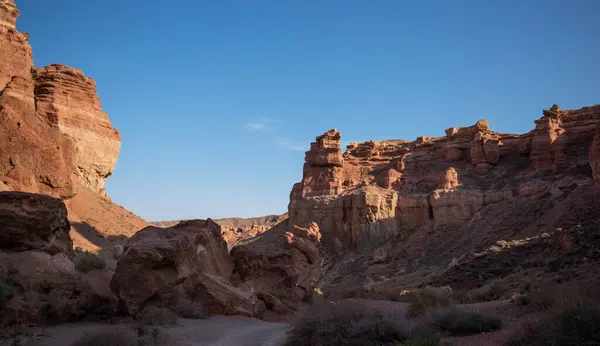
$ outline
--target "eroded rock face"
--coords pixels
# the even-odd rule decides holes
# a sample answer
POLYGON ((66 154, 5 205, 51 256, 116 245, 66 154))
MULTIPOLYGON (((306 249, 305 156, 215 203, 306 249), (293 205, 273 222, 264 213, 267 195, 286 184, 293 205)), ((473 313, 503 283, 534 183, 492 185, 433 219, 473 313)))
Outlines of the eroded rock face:
MULTIPOLYGON (((316 223, 311 223, 305 228, 288 225, 288 221, 283 221, 269 231, 260 235, 251 243, 234 247, 230 252, 235 265, 235 275, 246 284, 251 285, 261 298, 266 296, 260 292, 274 296, 286 303, 292 305, 301 301, 307 294, 311 294, 316 281, 319 277, 321 268, 320 231, 316 223)), ((272 303, 265 302, 268 308, 272 303)))
POLYGON ((67 210, 65 204, 60 200, 49 196, 19 192, 0 192, 0 247, 14 251, 40 250, 53 255, 59 253, 72 255, 72 242, 69 235, 70 225, 67 216, 67 210))
POLYGON ((1 0, 0 5, 0 180, 14 190, 43 193, 67 199, 74 194, 72 171, 73 173, 73 148, 70 142, 62 137, 58 129, 48 124, 44 119, 37 116, 34 97, 33 62, 31 48, 28 43, 28 36, 16 30, 15 25, 19 13, 12 0, 1 0))
POLYGON ((47 119, 53 124, 57 125, 61 133, 72 140, 75 145, 75 154, 74 158, 76 178, 82 185, 101 194, 105 194, 104 186, 106 178, 111 175, 114 169, 120 149, 120 134, 111 124, 107 114, 102 111, 94 80, 85 76, 82 71, 62 65, 51 65, 46 67, 36 69, 34 74, 35 82, 35 96, 38 114, 47 119))
POLYGON ((300 186, 296 188, 304 196, 334 195, 342 192, 341 170, 342 172, 343 159, 340 147, 341 134, 335 129, 332 129, 322 135, 317 137, 315 142, 311 143, 310 151, 306 152, 305 162, 303 172, 303 179, 300 186))
POLYGON ((107 274, 104 270, 88 274, 77 272, 73 260, 72 242, 69 236, 69 224, 66 207, 62 201, 49 196, 19 192, 0 192, 0 278, 3 284, 3 298, 0 307, 0 326, 19 324, 44 323, 52 324, 100 316, 109 316, 115 313, 117 299, 109 291, 105 280, 90 280, 92 276, 107 274))
POLYGON ((562 195, 562 188, 538 179, 542 171, 564 172, 578 178, 585 173, 583 167, 590 164, 594 172, 599 171, 596 158, 597 145, 592 144, 596 127, 600 120, 600 105, 576 110, 560 110, 557 106, 544 111, 534 130, 524 135, 503 134, 492 131, 487 121, 481 120, 471 127, 456 127, 447 129, 444 137, 419 137, 416 141, 391 140, 379 142, 351 143, 340 160, 337 147, 341 134, 332 130, 317 138, 307 155, 302 181, 294 186, 290 195, 289 213, 291 225, 306 225, 314 220, 319 226, 328 249, 337 251, 346 248, 373 250, 390 239, 405 236, 408 231, 422 227, 437 227, 463 223, 475 217, 485 206, 517 198, 527 198, 547 193, 556 198, 562 195))
POLYGON ((28 43, 29 36, 18 31, 15 26, 19 13, 13 0, 0 0, 0 182, 14 190, 47 194, 64 199, 72 198, 77 192, 76 180, 83 186, 104 195, 104 182, 114 168, 120 147, 120 136, 110 123, 106 114, 101 109, 94 81, 78 70, 60 65, 53 65, 35 70, 31 48, 28 43))
POLYGON ((210 219, 205 221, 201 220, 184 221, 172 227, 164 229, 155 227, 148 227, 138 232, 130 239, 118 264, 110 286, 130 315, 135 315, 145 308, 153 306, 173 306, 183 299, 211 314, 254 314, 253 291, 246 289, 233 287, 229 281, 234 267, 227 250, 227 246, 221 235, 221 227, 210 219))

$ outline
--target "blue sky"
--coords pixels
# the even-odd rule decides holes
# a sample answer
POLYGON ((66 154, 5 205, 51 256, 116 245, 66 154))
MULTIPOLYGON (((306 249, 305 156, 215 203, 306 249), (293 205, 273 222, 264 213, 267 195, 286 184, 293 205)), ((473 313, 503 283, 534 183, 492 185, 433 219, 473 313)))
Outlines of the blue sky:
POLYGON ((261 215, 286 211, 291 185, 301 179, 304 153, 315 136, 331 128, 339 128, 344 142, 385 139, 413 139, 421 135, 443 135, 445 127, 470 125, 487 118, 495 131, 522 133, 532 129, 542 110, 557 102, 563 108, 575 108, 600 103, 600 0, 475 0, 431 1, 273 0, 269 1, 133 0, 84 1, 80 0, 16 0, 22 14, 17 28, 30 34, 37 67, 57 62, 77 67, 96 80, 103 107, 122 134, 122 150, 113 176, 109 178, 107 189, 113 200, 149 220, 261 215))

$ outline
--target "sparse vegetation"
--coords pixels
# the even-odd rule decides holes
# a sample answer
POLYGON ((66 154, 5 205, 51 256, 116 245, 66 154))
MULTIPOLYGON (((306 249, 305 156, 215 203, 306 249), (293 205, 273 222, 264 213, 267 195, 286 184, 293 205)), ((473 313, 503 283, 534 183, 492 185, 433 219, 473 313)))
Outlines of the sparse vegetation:
POLYGON ((559 313, 539 322, 510 343, 511 346, 556 346, 587 345, 600 345, 600 308, 580 305, 566 309, 559 313))
POLYGON ((190 319, 202 319, 207 318, 206 314, 202 310, 197 304, 193 302, 186 298, 181 298, 177 300, 174 309, 179 317, 190 319))
POLYGON ((439 317, 434 321, 435 325, 441 332, 456 336, 464 336, 494 331, 502 329, 502 320, 498 317, 471 311, 463 311, 456 309, 451 309, 437 316, 439 317))
POLYGON ((409 317, 416 317, 422 315, 431 309, 441 307, 448 307, 452 305, 452 300, 451 296, 436 294, 427 290, 422 291, 413 295, 413 300, 410 305, 407 313, 409 317))
POLYGON ((139 318, 139 322, 140 326, 154 326, 173 325, 177 324, 177 320, 178 318, 176 313, 169 309, 163 308, 147 308, 140 314, 139 318))
POLYGON ((544 287, 539 287, 534 289, 533 289, 525 295, 520 296, 517 302, 520 306, 524 306, 536 310, 543 310, 548 309, 552 307, 555 301, 555 293, 551 289, 544 287))
POLYGON ((467 296, 469 296, 468 300, 471 302, 485 302, 499 300, 504 298, 509 291, 507 285, 502 281, 498 280, 494 280, 488 284, 474 291, 467 296))
POLYGON ((344 301, 334 304, 313 306, 302 319, 296 322, 290 331, 286 346, 323 345, 358 346, 371 344, 384 345, 395 345, 408 339, 406 323, 402 323, 402 318, 397 316, 386 316, 367 307, 360 303, 351 301, 344 301))
POLYGON ((106 262, 99 256, 95 254, 88 251, 79 251, 78 257, 75 264, 75 268, 79 271, 85 273, 95 270, 100 270, 106 268, 106 262))

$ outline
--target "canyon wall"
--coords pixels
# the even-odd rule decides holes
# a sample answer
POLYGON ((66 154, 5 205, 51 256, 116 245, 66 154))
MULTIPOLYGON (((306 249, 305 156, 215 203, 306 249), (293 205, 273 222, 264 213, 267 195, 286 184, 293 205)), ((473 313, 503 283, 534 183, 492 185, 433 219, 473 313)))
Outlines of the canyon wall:
POLYGON ((0 0, 0 191, 20 191, 45 194, 63 199, 69 209, 69 217, 75 226, 72 235, 77 246, 92 250, 98 248, 92 243, 98 243, 95 234, 114 235, 130 235, 148 225, 145 221, 111 202, 107 195, 104 187, 106 179, 111 175, 115 167, 120 148, 120 134, 111 124, 107 114, 102 110, 94 80, 85 76, 82 71, 61 65, 34 68, 32 50, 28 42, 29 36, 16 30, 16 23, 20 14, 13 0, 0 0))
POLYGON ((291 225, 306 225, 313 221, 318 223, 326 245, 334 251, 346 249, 371 250, 386 244, 389 240, 402 239, 413 229, 424 228, 433 229, 465 222, 477 216, 479 211, 485 206, 523 197, 546 194, 559 197, 569 186, 586 184, 593 175, 597 183, 600 170, 600 135, 595 131, 600 120, 600 106, 586 107, 576 110, 561 110, 555 105, 535 121, 535 129, 522 135, 496 133, 490 129, 488 121, 480 120, 474 126, 448 128, 444 137, 419 137, 415 141, 393 140, 350 143, 343 155, 340 148, 341 133, 333 129, 318 137, 306 154, 302 181, 294 185, 290 195, 289 216, 291 225))

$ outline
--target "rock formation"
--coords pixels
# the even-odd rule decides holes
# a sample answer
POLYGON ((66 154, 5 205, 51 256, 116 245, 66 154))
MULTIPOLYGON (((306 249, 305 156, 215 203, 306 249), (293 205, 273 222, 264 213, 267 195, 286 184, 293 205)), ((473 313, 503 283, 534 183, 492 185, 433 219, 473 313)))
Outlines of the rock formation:
POLYGON ((41 322, 46 323, 57 323, 77 320, 94 316, 115 314, 117 298, 101 285, 94 285, 87 274, 77 272, 73 262, 72 242, 69 236, 69 224, 66 207, 62 201, 49 196, 19 192, 0 192, 0 280, 2 284, 2 299, 0 299, 0 325, 28 324, 41 322))
POLYGON ((105 180, 113 171, 120 148, 120 135, 112 126, 106 113, 102 111, 93 80, 87 77, 79 70, 61 65, 55 65, 34 69, 31 47, 28 43, 28 35, 19 32, 15 26, 19 13, 13 0, 0 0, 0 191, 20 191, 45 194, 65 200, 72 223, 76 226, 71 232, 76 246, 92 250, 98 249, 89 239, 89 235, 130 235, 147 225, 145 221, 111 202, 107 197, 104 188, 105 180), (83 224, 88 231, 80 229, 83 224))
POLYGON ((95 192, 105 195, 104 184, 107 177, 111 175, 114 169, 120 149, 120 134, 110 123, 107 114, 102 111, 94 80, 85 76, 82 71, 61 65, 52 65, 36 69, 33 76, 35 80, 35 96, 37 111, 42 118, 48 119, 51 124, 57 125, 61 133, 72 140, 75 145, 75 153, 74 160, 76 177, 79 183, 95 192))
POLYGON ((253 290, 234 287, 229 281, 234 267, 227 250, 227 246, 221 235, 221 227, 210 219, 205 221, 201 220, 184 221, 172 227, 165 229, 150 226, 136 233, 128 242, 123 255, 118 264, 111 283, 111 287, 129 314, 134 315, 147 308, 155 306, 165 306, 174 308, 181 300, 196 305, 208 314, 239 314, 253 316, 255 312, 253 290))
POLYGON ((0 192, 0 244, 4 247, 16 251, 23 251, 37 249, 53 255, 59 253, 72 254, 72 241, 69 235, 70 224, 67 218, 67 210, 63 202, 49 196, 39 195, 20 192, 0 192))
POLYGON ((13 0, 0 0, 0 7, 0 179, 9 189, 31 192, 39 192, 63 198, 68 198, 75 194, 72 175, 74 149, 69 140, 62 137, 58 128, 51 125, 37 114, 34 94, 33 63, 31 48, 28 43, 28 36, 14 29, 19 14, 13 0))
POLYGON ((265 299, 266 307, 277 305, 273 302, 276 298, 291 306, 312 295, 312 290, 321 274, 322 256, 320 245, 321 236, 318 225, 314 222, 304 228, 293 225, 288 225, 288 221, 283 221, 267 232, 260 235, 250 243, 234 247, 230 252, 235 265, 235 274, 244 283, 253 287, 258 294, 259 299, 265 299))
MULTIPOLYGON (((329 248, 340 247, 359 249, 375 249, 390 239, 404 236, 409 229, 428 226, 435 227, 464 222, 470 219, 485 206, 520 196, 544 193, 548 188, 546 183, 523 184, 520 180, 531 180, 545 170, 560 172, 569 168, 573 170, 588 164, 588 149, 592 142, 596 126, 600 121, 600 105, 571 111, 561 110, 556 107, 544 111, 543 117, 536 121, 536 129, 524 135, 501 134, 491 131, 487 121, 481 120, 471 127, 447 129, 444 137, 420 137, 413 142, 398 140, 377 142, 351 143, 341 158, 339 146, 341 136, 337 131, 331 130, 320 136, 307 153, 302 181, 293 187, 290 197, 289 213, 291 225, 304 225, 313 221, 318 223, 329 248)), ((596 155, 590 152, 590 162, 595 172, 596 155)))

